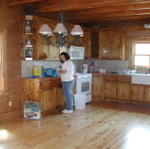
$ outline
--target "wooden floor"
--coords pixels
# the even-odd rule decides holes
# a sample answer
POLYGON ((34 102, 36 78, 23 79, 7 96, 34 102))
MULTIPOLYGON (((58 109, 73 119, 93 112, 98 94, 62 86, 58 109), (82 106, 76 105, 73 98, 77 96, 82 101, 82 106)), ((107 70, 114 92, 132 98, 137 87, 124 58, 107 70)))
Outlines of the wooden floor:
POLYGON ((0 149, 150 149, 150 107, 146 107, 124 104, 112 103, 97 103, 88 105, 86 109, 82 111, 76 111, 72 114, 68 115, 58 113, 54 115, 50 115, 43 118, 39 121, 35 121, 20 119, 8 121, 0 121, 0 149))

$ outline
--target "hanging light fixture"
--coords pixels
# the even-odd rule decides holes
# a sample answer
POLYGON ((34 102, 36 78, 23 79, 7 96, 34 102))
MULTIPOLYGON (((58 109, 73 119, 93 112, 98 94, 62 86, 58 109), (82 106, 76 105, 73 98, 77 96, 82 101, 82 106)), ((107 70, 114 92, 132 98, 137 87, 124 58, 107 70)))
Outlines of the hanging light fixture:
POLYGON ((52 36, 53 36, 53 34, 52 30, 47 24, 43 24, 40 29, 39 32, 41 35, 52 36))
MULTIPOLYGON (((63 0, 62 1, 61 11, 62 12, 58 13, 58 19, 59 23, 55 26, 55 28, 52 33, 52 29, 46 24, 43 24, 40 29, 39 32, 43 37, 44 35, 44 39, 47 40, 47 43, 52 44, 52 41, 50 39, 51 36, 54 36, 53 32, 54 34, 55 32, 56 37, 57 41, 56 39, 56 44, 54 45, 58 46, 62 46, 61 47, 65 45, 67 43, 66 38, 68 34, 68 31, 66 26, 65 25, 65 18, 63 10, 63 0)), ((80 42, 81 37, 83 37, 84 33, 80 25, 74 25, 70 33, 74 38, 74 41, 78 43, 80 42)))

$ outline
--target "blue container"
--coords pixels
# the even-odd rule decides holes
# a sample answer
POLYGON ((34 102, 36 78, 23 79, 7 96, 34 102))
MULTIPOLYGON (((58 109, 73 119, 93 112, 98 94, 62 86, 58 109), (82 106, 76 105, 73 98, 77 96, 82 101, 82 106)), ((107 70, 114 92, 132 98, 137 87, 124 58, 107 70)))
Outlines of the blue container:
POLYGON ((56 69, 52 68, 48 69, 46 71, 46 76, 51 77, 57 77, 58 75, 56 69))

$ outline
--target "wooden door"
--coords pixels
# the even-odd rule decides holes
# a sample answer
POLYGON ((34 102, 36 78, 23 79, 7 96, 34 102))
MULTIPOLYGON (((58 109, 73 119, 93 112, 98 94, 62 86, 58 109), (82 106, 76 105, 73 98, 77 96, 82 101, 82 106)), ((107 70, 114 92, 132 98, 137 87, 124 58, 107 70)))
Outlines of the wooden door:
POLYGON ((52 110, 54 110, 56 107, 56 97, 57 99, 56 94, 56 90, 54 89, 50 89, 52 90, 45 90, 41 92, 41 102, 42 112, 46 112, 52 110))
POLYGON ((105 98, 112 99, 116 99, 117 98, 116 89, 117 91, 116 83, 114 82, 105 82, 104 94, 105 98))
POLYGON ((93 75, 92 86, 92 92, 93 100, 95 100, 99 99, 104 98, 104 90, 103 92, 104 88, 104 81, 103 76, 97 75, 93 75))
POLYGON ((145 86, 141 85, 132 84, 131 87, 131 99, 132 101, 143 102, 144 94, 144 87, 145 86))
POLYGON ((119 82, 118 84, 117 82, 117 99, 120 100, 130 100, 130 84, 128 83, 123 83, 119 82))
POLYGON ((150 103, 150 86, 145 86, 144 89, 144 103, 150 103))

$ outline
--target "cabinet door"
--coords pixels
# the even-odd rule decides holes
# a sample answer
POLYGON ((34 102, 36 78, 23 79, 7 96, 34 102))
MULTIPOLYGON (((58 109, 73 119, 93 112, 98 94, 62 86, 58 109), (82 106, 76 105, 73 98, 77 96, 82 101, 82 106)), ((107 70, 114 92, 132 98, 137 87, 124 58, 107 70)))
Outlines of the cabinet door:
POLYGON ((84 30, 84 35, 81 40, 81 45, 85 47, 85 59, 87 59, 91 58, 91 42, 90 31, 85 29, 84 30))
POLYGON ((41 94, 41 100, 42 112, 51 111, 49 110, 54 110, 56 107, 56 90, 55 89, 51 89, 51 90, 42 91, 41 94))
POLYGON ((130 100, 130 84, 128 83, 117 83, 117 99, 124 100, 130 100))
POLYGON ((103 93, 104 85, 104 81, 103 76, 101 76, 97 75, 99 76, 93 75, 92 86, 92 92, 93 100, 99 99, 104 97, 104 91, 103 93))
POLYGON ((100 32, 99 33, 99 57, 102 59, 110 59, 111 57, 111 44, 109 44, 113 41, 110 41, 110 37, 111 39, 110 34, 111 33, 102 31, 100 32))
POLYGON ((114 82, 105 82, 104 94, 105 98, 112 99, 116 99, 117 98, 116 93, 116 89, 117 91, 116 87, 116 83, 114 82))
POLYGON ((62 88, 56 88, 56 107, 59 107, 64 106, 65 101, 64 96, 64 94, 62 88))
POLYGON ((99 34, 99 46, 100 44, 99 53, 99 57, 103 59, 119 59, 119 60, 124 58, 124 43, 125 45, 124 38, 124 33, 121 31, 101 31, 99 34))
POLYGON ((40 80, 38 79, 22 79, 22 88, 23 100, 36 101, 40 101, 40 80))
POLYGON ((150 86, 145 86, 144 95, 144 103, 150 103, 150 86))
POLYGON ((113 35, 112 41, 113 39, 111 47, 111 58, 114 59, 120 59, 118 60, 124 59, 124 48, 125 44, 123 35, 125 35, 120 31, 121 32, 117 31, 119 32, 113 32, 112 35, 113 33, 112 37, 113 35))
POLYGON ((99 56, 99 32, 97 31, 92 31, 91 34, 91 58, 98 58, 99 56))
POLYGON ((138 85, 132 84, 131 87, 131 99, 132 101, 143 102, 144 92, 144 86, 140 85, 138 85))

